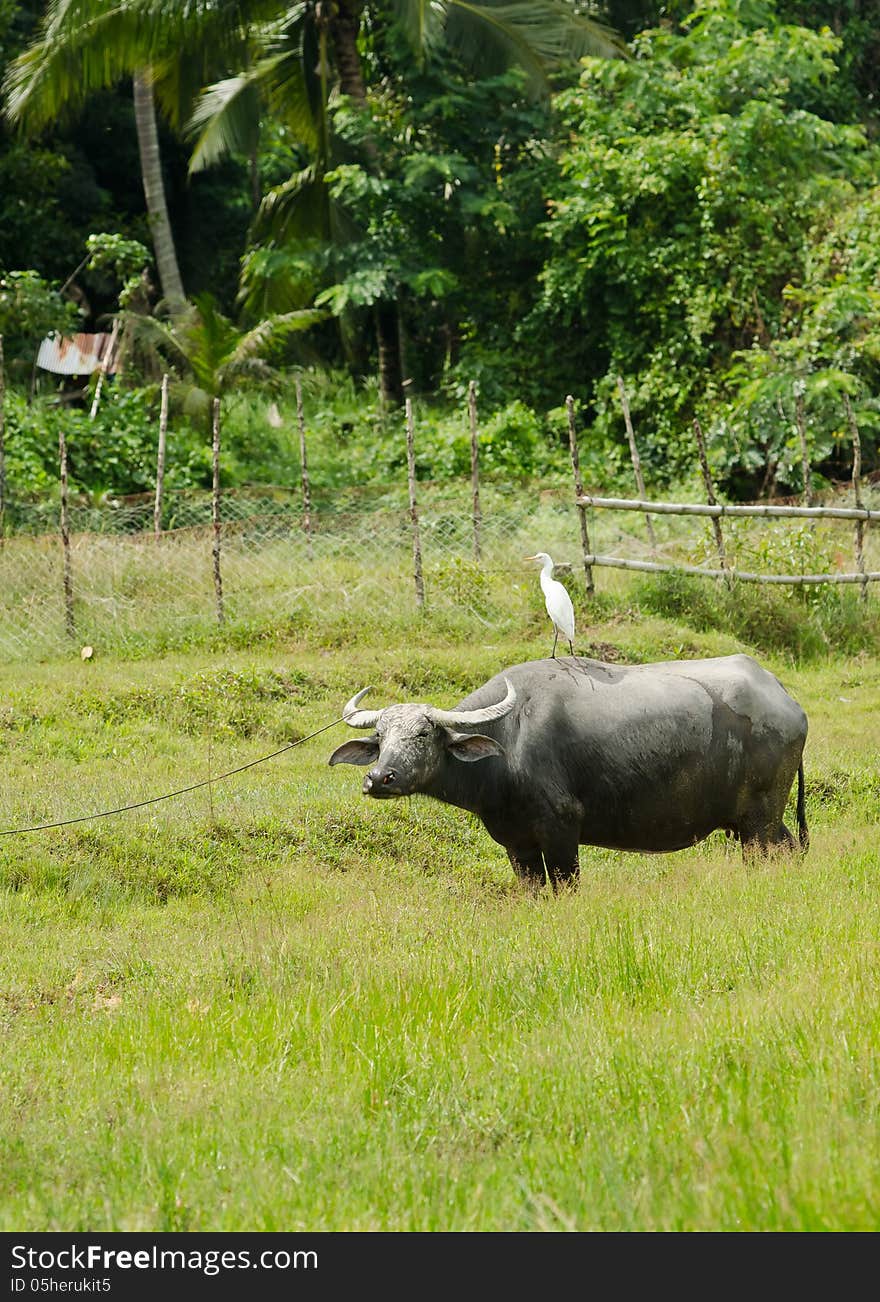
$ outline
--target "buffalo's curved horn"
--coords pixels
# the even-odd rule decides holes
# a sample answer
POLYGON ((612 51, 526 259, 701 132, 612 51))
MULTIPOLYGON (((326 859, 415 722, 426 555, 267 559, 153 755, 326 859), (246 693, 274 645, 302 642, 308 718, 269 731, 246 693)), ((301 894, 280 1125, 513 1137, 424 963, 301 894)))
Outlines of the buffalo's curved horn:
POLYGON ((454 727, 458 726, 483 724, 503 716, 511 710, 516 700, 516 691, 509 679, 505 678, 507 689, 505 698, 493 705, 479 709, 446 711, 430 707, 427 712, 429 717, 433 722, 454 727))
POLYGON ((373 687, 368 686, 352 697, 343 708, 342 715, 344 721, 352 727, 365 728, 371 728, 375 726, 381 711, 370 711, 358 710, 358 705, 361 700, 373 687))

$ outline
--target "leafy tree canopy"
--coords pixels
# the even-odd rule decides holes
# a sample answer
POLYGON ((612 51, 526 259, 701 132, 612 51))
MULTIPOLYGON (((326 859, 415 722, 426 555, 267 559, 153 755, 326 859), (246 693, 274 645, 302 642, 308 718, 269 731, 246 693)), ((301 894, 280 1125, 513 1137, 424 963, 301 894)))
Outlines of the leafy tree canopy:
MULTIPOLYGON (((776 22, 773 5, 759 0, 700 0, 680 29, 654 28, 636 37, 633 61, 587 60, 579 85, 557 97, 566 138, 550 200, 549 255, 542 275, 543 299, 526 328, 554 349, 556 375, 583 373, 592 381, 596 440, 622 451, 615 378, 624 376, 649 462, 658 475, 672 475, 694 460, 688 430, 692 419, 725 404, 729 426, 742 376, 741 355, 754 351, 779 366, 794 361, 790 345, 808 302, 815 304, 828 258, 816 253, 842 210, 868 191, 879 158, 861 126, 833 121, 819 113, 825 87, 833 84, 841 41, 828 29, 816 31, 776 22)), ((816 360, 805 355, 798 362, 808 368, 816 360)))

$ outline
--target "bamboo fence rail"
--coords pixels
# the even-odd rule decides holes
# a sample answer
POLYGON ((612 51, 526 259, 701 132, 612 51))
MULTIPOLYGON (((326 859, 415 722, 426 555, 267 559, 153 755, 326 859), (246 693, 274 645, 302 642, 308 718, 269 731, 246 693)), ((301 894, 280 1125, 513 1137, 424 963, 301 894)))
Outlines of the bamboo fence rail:
POLYGON ((646 512, 660 514, 690 516, 769 517, 787 517, 840 519, 870 521, 880 521, 880 511, 865 508, 795 507, 758 504, 751 505, 650 502, 634 499, 609 498, 584 494, 577 499, 579 505, 604 509, 646 512))
POLYGON ((737 579, 744 582, 789 585, 815 585, 829 583, 852 583, 859 584, 880 581, 880 572, 786 575, 763 575, 737 570, 733 565, 725 569, 713 569, 683 564, 668 565, 655 562, 632 560, 610 556, 593 554, 585 558, 591 565, 653 573, 681 573, 701 577, 737 579))

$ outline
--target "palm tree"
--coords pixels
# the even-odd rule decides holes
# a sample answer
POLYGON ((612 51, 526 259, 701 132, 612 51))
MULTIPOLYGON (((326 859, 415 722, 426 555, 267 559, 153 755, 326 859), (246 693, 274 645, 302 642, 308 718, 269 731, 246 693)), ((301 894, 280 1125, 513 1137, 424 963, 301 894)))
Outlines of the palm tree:
MULTIPOLYGON (((7 114, 34 130, 81 106, 89 93, 132 75, 139 107, 137 117, 145 191, 163 295, 173 304, 184 299, 161 179, 150 88, 173 125, 183 125, 198 92, 223 65, 245 70, 209 85, 191 120, 202 131, 194 149, 193 170, 206 166, 229 150, 253 149, 261 102, 286 117, 309 155, 308 165, 264 198, 259 221, 277 236, 304 233, 325 240, 340 236, 345 220, 331 205, 324 180, 335 150, 327 104, 335 91, 366 111, 369 96, 357 39, 364 21, 394 23, 410 43, 415 61, 424 61, 441 48, 451 48, 473 66, 485 70, 516 62, 526 70, 534 90, 546 89, 551 70, 588 52, 611 56, 623 53, 621 42, 608 28, 580 12, 578 0, 322 0, 232 0, 183 6, 175 0, 51 0, 38 40, 13 63, 6 79, 7 114)), ((401 398, 397 302, 380 296, 374 306, 383 395, 393 403, 401 398)), ((367 132, 362 147, 368 168, 382 169, 376 143, 367 132)))
POLYGON ((213 399, 221 396, 232 384, 273 382, 277 377, 268 358, 289 334, 308 329, 327 315, 315 309, 271 315, 249 330, 242 330, 220 312, 212 294, 198 295, 168 322, 135 314, 129 317, 136 341, 152 349, 177 371, 180 377, 173 387, 186 413, 209 424, 213 399))
POLYGON ((92 93, 113 87, 129 76, 132 80, 135 116, 144 191, 162 294, 172 310, 179 310, 185 299, 168 210, 161 164, 156 117, 157 98, 170 124, 178 129, 191 112, 198 91, 221 65, 210 60, 234 57, 242 47, 239 25, 220 20, 215 10, 195 11, 184 16, 180 7, 155 0, 50 0, 36 40, 8 68, 3 86, 6 117, 31 134, 81 110, 92 93))
POLYGON ((135 120, 141 166, 142 180, 157 269, 163 296, 172 312, 177 311, 185 298, 166 198, 162 171, 155 106, 149 71, 142 69, 134 72, 132 78, 135 120))
MULTIPOLYGON (((362 110, 368 110, 368 95, 357 38, 364 18, 390 20, 403 32, 418 63, 444 47, 454 50, 465 63, 486 72, 516 63, 526 70, 532 92, 547 93, 551 71, 589 52, 609 57, 624 54, 621 40, 602 24, 580 12, 574 0, 447 0, 443 5, 427 0, 306 0, 291 6, 277 19, 252 29, 254 59, 247 70, 212 86, 204 93, 189 124, 200 133, 192 156, 192 171, 208 166, 225 153, 242 148, 260 101, 275 107, 284 102, 288 118, 300 124, 299 138, 312 149, 312 162, 264 198, 257 229, 275 239, 309 234, 325 241, 344 227, 344 217, 334 209, 324 182, 336 148, 331 131, 328 103, 332 87, 362 110)), ((382 395, 388 403, 399 403, 402 392, 398 303, 379 296, 373 304, 382 395)), ((375 141, 368 133, 362 142, 366 165, 375 172, 382 168, 375 141)))

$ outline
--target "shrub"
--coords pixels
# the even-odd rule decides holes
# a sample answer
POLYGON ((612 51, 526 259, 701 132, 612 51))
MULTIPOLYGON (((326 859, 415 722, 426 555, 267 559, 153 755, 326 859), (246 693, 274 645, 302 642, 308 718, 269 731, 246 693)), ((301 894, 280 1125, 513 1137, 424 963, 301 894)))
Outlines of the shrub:
POLYGON ((717 630, 730 633, 761 654, 783 653, 795 659, 818 658, 830 652, 849 654, 876 647, 880 629, 880 621, 875 610, 862 608, 856 591, 844 591, 829 584, 807 589, 736 582, 729 589, 723 580, 711 581, 676 573, 653 576, 635 583, 634 592, 640 609, 685 623, 699 631, 717 630))
MULTIPOLYGON (((6 445, 8 494, 13 515, 17 503, 55 492, 59 484, 58 435, 63 429, 68 449, 71 490, 96 498, 104 494, 125 495, 151 491, 155 484, 158 412, 155 390, 128 390, 108 385, 94 421, 90 421, 88 411, 64 409, 48 398, 29 404, 19 392, 9 391, 6 400, 6 445)), ((187 423, 176 422, 169 431, 166 474, 168 488, 184 488, 210 484, 211 448, 187 423)))

